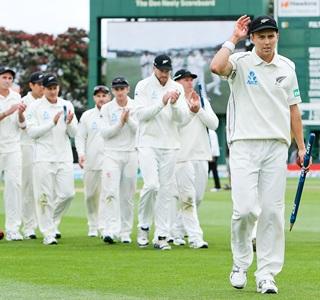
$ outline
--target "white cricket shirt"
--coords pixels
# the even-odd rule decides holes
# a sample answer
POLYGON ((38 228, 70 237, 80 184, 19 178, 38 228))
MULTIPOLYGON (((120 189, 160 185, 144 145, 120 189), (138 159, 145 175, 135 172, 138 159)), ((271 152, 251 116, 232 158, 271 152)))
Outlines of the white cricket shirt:
POLYGON ((184 99, 184 94, 183 87, 178 83, 169 78, 166 84, 163 87, 153 73, 151 76, 139 82, 138 83, 135 90, 135 99, 136 114, 138 121, 137 140, 136 147, 150 147, 166 149, 180 149, 178 126, 179 123, 187 123, 191 119, 191 115, 184 99), (177 102, 173 105, 169 103, 164 106, 162 100, 165 93, 176 90, 181 93, 177 102))
POLYGON ((177 158, 177 162, 189 161, 198 160, 206 160, 208 161, 212 159, 210 144, 210 141, 208 133, 207 128, 214 130, 218 127, 219 121, 215 113, 214 113, 208 100, 204 98, 204 108, 200 108, 200 110, 194 116, 190 122, 179 130, 180 134, 181 148, 177 158))
MULTIPOLYGON (((23 125, 19 123, 18 111, 14 112, 14 113, 0 121, 0 154, 10 153, 22 150, 21 149, 20 142, 20 127, 23 125)), ((7 111, 11 106, 16 104, 21 103, 21 96, 17 93, 11 90, 10 91, 7 97, 0 95, 0 113, 7 111)))
POLYGON ((64 110, 65 105, 68 111, 74 112, 74 108, 71 102, 58 97, 56 104, 51 103, 44 97, 31 104, 27 114, 27 133, 35 140, 34 153, 34 162, 72 162, 73 158, 70 138, 75 137, 78 123, 75 114, 70 124, 66 124, 64 112, 60 117, 56 126, 53 121, 55 115, 59 112, 64 110))
POLYGON ((102 170, 104 143, 101 133, 102 123, 103 123, 101 111, 95 106, 95 107, 84 112, 81 117, 78 126, 77 134, 75 138, 75 145, 79 156, 85 156, 85 160, 84 167, 85 170, 102 170))
POLYGON ((137 125, 137 121, 135 120, 134 105, 134 101, 127 96, 128 101, 126 106, 124 107, 119 106, 115 98, 111 101, 102 106, 101 111, 103 118, 101 133, 104 140, 104 149, 107 151, 135 151, 135 144, 137 125), (124 109, 129 109, 129 118, 127 122, 122 127, 120 122, 122 113, 124 109))
POLYGON ((253 48, 252 52, 242 52, 231 55, 229 59, 233 66, 233 70, 228 79, 231 91, 227 111, 227 138, 229 143, 237 140, 252 139, 275 139, 285 141, 288 145, 291 143, 290 130, 290 106, 301 102, 294 62, 276 53, 272 61, 268 64, 260 58, 253 48))

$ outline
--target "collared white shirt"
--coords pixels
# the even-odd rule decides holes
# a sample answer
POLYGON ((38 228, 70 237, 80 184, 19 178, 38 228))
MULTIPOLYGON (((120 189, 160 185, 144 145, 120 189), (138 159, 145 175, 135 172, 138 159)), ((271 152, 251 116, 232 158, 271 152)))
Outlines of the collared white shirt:
POLYGON ((101 112, 95 105, 95 107, 84 112, 81 117, 79 123, 76 137, 75 138, 75 145, 79 156, 85 156, 85 160, 84 167, 85 170, 102 170, 103 157, 104 149, 104 143, 103 139, 101 135, 101 130, 103 121, 101 112))
POLYGON ((207 128, 214 130, 218 127, 219 121, 216 115, 213 111, 211 107, 210 102, 206 99, 204 99, 204 107, 199 110, 194 116, 190 122, 185 126, 180 128, 179 132, 180 134, 181 148, 177 158, 177 162, 200 160, 206 160, 208 161, 212 159, 210 144, 210 139, 208 133, 207 128))
MULTIPOLYGON (((0 121, 0 154, 15 152, 21 150, 20 141, 20 128, 23 125, 19 123, 18 110, 11 115, 6 117, 0 121)), ((11 90, 10 89, 8 96, 4 97, 5 96, 0 95, 0 113, 7 111, 11 106, 16 104, 21 103, 21 96, 17 93, 11 90)))
POLYGON ((66 107, 66 111, 74 112, 74 108, 71 102, 58 97, 56 104, 51 103, 44 97, 31 104, 27 114, 27 133, 35 140, 34 153, 34 162, 72 162, 73 158, 70 138, 75 137, 78 123, 75 114, 70 124, 66 124, 65 117, 67 116, 63 113, 60 117, 56 126, 53 121, 55 115, 59 112, 64 111, 64 106, 66 107))
POLYGON ((229 59, 233 66, 233 70, 228 79, 231 91, 228 105, 227 116, 227 136, 229 144, 233 141, 247 139, 273 139, 282 140, 289 145, 291 143, 290 128, 290 106, 301 102, 294 62, 276 53, 272 61, 268 63, 262 60, 253 49, 252 52, 242 52, 231 55, 229 59))
POLYGON ((136 138, 137 122, 135 118, 134 105, 134 101, 128 97, 127 98, 128 101, 125 107, 120 107, 115 98, 111 101, 105 104, 101 109, 101 113, 103 117, 103 122, 101 132, 102 136, 104 139, 104 147, 105 151, 135 151, 135 142, 136 138), (129 116, 128 121, 122 127, 120 122, 122 113, 124 109, 129 109, 129 116))
POLYGON ((135 90, 135 99, 136 115, 138 120, 137 143, 136 142, 137 147, 150 147, 166 149, 180 149, 178 126, 179 123, 186 123, 188 118, 191 120, 191 117, 185 101, 183 88, 181 85, 169 78, 166 84, 163 87, 153 73, 151 76, 139 82, 138 83, 135 90), (175 90, 180 91, 180 96, 176 103, 172 105, 169 103, 164 106, 162 100, 165 93, 175 90))

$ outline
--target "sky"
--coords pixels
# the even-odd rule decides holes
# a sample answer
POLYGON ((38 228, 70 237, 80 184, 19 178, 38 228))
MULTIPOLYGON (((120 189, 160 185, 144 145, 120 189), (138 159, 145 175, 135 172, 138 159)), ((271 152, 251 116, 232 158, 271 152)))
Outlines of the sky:
POLYGON ((22 30, 29 33, 35 33, 42 32, 56 35, 65 32, 68 27, 73 27, 82 28, 88 31, 89 27, 89 0, 0 0, 0 27, 4 27, 9 30, 22 30))

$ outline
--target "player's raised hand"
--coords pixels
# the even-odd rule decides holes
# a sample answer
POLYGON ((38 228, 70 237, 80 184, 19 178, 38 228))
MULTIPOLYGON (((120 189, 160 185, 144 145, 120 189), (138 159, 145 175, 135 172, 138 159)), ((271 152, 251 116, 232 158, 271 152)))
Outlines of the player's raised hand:
POLYGON ((165 93, 162 99, 163 104, 166 105, 167 105, 168 102, 171 96, 171 92, 166 92, 168 93, 165 93))
POLYGON ((15 104, 13 105, 5 112, 5 116, 8 116, 12 114, 19 109, 19 104, 15 104))
POLYGON ((66 118, 66 123, 69 124, 71 123, 74 116, 74 113, 70 111, 69 111, 66 118))
POLYGON ((54 116, 53 121, 56 126, 58 122, 60 117, 61 116, 63 112, 61 111, 59 112, 54 116))
POLYGON ((122 126, 124 126, 124 124, 128 121, 129 115, 129 110, 126 108, 124 108, 121 115, 120 121, 122 126))
POLYGON ((25 105, 27 104, 21 103, 20 104, 19 102, 18 107, 19 114, 22 114, 25 110, 27 106, 25 105))
POLYGON ((193 91, 190 98, 188 102, 190 111, 194 113, 197 113, 199 111, 200 107, 200 98, 198 94, 194 91, 193 91))
POLYGON ((170 99, 170 103, 172 104, 176 103, 180 95, 180 92, 176 90, 175 91, 171 91, 170 94, 171 94, 170 99))
POLYGON ((243 15, 236 21, 235 26, 233 33, 233 38, 237 40, 235 41, 238 42, 244 39, 248 36, 249 31, 250 17, 246 16, 248 15, 243 15))
POLYGON ((78 161, 79 166, 83 169, 84 167, 85 157, 86 156, 83 155, 79 156, 78 161))

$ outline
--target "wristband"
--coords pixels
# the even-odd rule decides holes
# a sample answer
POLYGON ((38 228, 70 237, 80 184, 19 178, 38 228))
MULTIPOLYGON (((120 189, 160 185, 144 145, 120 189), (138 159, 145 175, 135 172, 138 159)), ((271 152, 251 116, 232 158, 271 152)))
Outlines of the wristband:
POLYGON ((225 41, 223 45, 221 46, 224 48, 225 48, 229 49, 231 53, 233 53, 235 49, 235 44, 229 41, 225 41))

